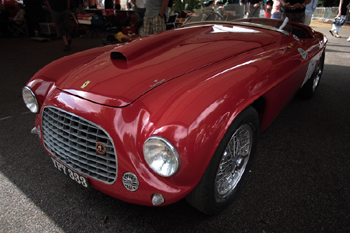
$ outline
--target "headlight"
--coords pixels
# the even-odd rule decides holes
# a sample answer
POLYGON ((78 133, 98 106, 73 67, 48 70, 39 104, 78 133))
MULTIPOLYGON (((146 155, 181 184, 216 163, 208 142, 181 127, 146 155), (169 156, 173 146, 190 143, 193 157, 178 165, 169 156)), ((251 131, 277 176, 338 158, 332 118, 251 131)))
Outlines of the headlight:
POLYGON ((149 167, 156 173, 161 176, 165 177, 169 177, 175 174, 179 170, 180 164, 180 159, 177 151, 171 143, 165 139, 157 136, 154 136, 147 139, 143 147, 143 151, 144 157, 149 167))
POLYGON ((32 90, 29 87, 25 86, 22 90, 22 96, 25 103, 28 109, 33 113, 38 113, 39 111, 39 105, 36 97, 32 90))

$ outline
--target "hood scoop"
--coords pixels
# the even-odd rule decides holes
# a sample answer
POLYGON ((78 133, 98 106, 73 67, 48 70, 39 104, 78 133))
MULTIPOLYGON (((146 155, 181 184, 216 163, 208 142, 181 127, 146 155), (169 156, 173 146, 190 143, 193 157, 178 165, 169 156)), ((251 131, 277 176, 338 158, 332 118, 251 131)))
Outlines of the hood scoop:
POLYGON ((111 52, 111 60, 115 60, 127 62, 127 57, 126 59, 125 55, 120 52, 117 52, 113 51, 115 52, 111 52))
POLYGON ((128 61, 127 57, 122 53, 117 51, 112 51, 110 55, 110 59, 111 59, 113 65, 117 68, 124 70, 129 68, 128 61))

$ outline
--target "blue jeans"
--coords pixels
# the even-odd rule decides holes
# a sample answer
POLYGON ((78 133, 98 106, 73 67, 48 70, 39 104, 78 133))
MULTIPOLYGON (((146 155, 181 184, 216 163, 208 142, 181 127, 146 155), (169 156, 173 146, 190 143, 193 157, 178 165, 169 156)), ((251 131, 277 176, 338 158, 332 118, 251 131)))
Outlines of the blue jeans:
POLYGON ((275 13, 271 15, 271 18, 278 19, 282 19, 282 13, 275 13))

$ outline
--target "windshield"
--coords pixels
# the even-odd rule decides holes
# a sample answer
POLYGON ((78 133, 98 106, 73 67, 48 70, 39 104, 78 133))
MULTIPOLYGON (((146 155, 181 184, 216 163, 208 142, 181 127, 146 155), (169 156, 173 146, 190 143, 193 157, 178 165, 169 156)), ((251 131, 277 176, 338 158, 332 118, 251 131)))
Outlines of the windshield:
POLYGON ((256 11, 258 12, 252 12, 248 13, 246 9, 247 8, 245 4, 232 4, 214 5, 203 7, 198 8, 200 9, 194 9, 193 12, 187 12, 186 21, 185 19, 184 25, 190 25, 198 23, 206 22, 211 23, 227 23, 235 25, 247 25, 276 31, 288 36, 292 33, 293 34, 301 38, 310 37, 311 28, 309 29, 303 25, 297 23, 291 22, 287 18, 284 20, 265 18, 265 13, 263 9, 257 8, 256 11))

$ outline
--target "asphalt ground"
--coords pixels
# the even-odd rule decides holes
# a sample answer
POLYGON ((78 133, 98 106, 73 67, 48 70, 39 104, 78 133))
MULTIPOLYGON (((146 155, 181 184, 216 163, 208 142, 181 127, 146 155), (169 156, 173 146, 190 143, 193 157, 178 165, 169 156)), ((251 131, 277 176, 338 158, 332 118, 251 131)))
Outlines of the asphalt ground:
POLYGON ((126 203, 108 196, 98 191, 81 187, 55 169, 50 159, 35 136, 30 133, 34 125, 34 116, 24 106, 21 95, 21 89, 33 74, 45 65, 54 60, 66 55, 101 45, 101 38, 82 37, 73 39, 72 51, 63 52, 62 41, 37 42, 26 38, 0 38, 0 77, 1 83, 0 100, 0 232, 241 232, 350 232, 350 181, 349 134, 350 96, 349 92, 350 82, 350 42, 345 41, 350 34, 350 27, 344 27, 340 34, 342 38, 331 37, 328 31, 331 25, 313 22, 312 27, 316 30, 323 32, 329 39, 323 76, 317 93, 313 99, 306 101, 295 98, 285 109, 268 129, 260 135, 258 150, 246 180, 233 204, 220 214, 215 216, 207 216, 195 210, 184 200, 169 206, 156 208, 140 206, 126 203))

